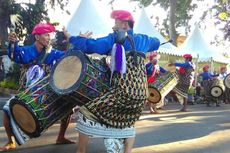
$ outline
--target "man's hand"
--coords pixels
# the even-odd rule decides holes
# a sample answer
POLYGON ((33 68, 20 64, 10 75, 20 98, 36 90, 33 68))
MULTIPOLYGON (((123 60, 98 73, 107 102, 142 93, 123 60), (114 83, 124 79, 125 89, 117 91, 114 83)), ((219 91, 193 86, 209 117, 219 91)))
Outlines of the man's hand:
POLYGON ((67 31, 65 27, 63 27, 62 30, 68 42, 70 37, 71 36, 69 32, 67 31))
POLYGON ((91 38, 91 37, 93 33, 94 32, 90 32, 88 31, 84 33, 81 33, 80 31, 79 36, 87 38, 91 38))
POLYGON ((9 41, 14 43, 19 41, 19 40, 15 32, 11 32, 10 34, 9 32, 8 39, 9 41))

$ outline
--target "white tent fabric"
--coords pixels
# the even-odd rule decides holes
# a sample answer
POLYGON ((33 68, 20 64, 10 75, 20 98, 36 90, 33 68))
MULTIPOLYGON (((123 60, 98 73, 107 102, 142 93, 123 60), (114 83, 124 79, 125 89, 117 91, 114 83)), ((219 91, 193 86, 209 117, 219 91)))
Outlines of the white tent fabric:
MULTIPOLYGON (((156 29, 151 22, 146 13, 144 9, 142 9, 139 18, 135 24, 134 29, 135 33, 139 33, 149 35, 147 36, 157 37, 160 41, 162 43, 167 41, 156 29)), ((163 45, 157 50, 160 52, 170 54, 177 55, 181 55, 183 54, 181 51, 181 53, 177 51, 177 47, 176 47, 170 43, 168 43, 163 45)))
POLYGON ((202 33, 198 26, 199 25, 196 25, 193 31, 190 35, 181 46, 180 49, 181 50, 185 51, 191 54, 195 57, 199 56, 199 61, 212 61, 212 60, 223 63, 229 63, 229 59, 226 58, 216 51, 209 45, 207 43, 204 38, 202 33))
POLYGON ((94 38, 101 37, 105 36, 112 32, 112 30, 103 19, 100 15, 96 8, 94 3, 93 0, 81 0, 81 1, 78 7, 73 15, 67 25, 67 29, 70 34, 75 36, 79 34, 79 32, 83 32, 83 33, 87 31, 92 31, 93 33, 93 35, 92 35, 94 38))

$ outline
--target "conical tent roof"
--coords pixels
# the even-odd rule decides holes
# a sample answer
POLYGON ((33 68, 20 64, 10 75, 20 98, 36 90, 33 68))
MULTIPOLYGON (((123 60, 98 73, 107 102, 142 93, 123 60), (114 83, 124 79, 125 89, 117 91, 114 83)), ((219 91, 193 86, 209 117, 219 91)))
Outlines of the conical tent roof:
POLYGON ((205 40, 203 36, 203 34, 199 28, 198 25, 196 25, 193 32, 191 34, 185 41, 181 46, 180 49, 185 51, 191 54, 195 57, 199 56, 199 60, 202 61, 208 61, 212 59, 215 61, 224 63, 228 63, 229 61, 228 59, 223 56, 221 56, 219 52, 219 55, 218 52, 213 49, 205 40))
MULTIPOLYGON (((135 24, 134 29, 135 33, 138 33, 145 34, 152 37, 157 37, 160 41, 162 43, 167 41, 156 29, 151 22, 146 13, 144 9, 142 9, 139 18, 135 24)), ((182 55, 182 53, 180 54, 179 52, 175 52, 176 49, 177 51, 177 47, 176 47, 170 43, 168 43, 163 45, 158 49, 160 53, 161 52, 165 53, 172 54, 182 55)))
POLYGON ((68 32, 72 35, 78 35, 80 31, 81 32, 92 31, 93 33, 93 37, 95 38, 105 36, 112 32, 112 30, 103 19, 100 15, 96 8, 94 2, 93 4, 93 0, 81 0, 81 1, 78 7, 73 15, 67 25, 67 28, 68 32))

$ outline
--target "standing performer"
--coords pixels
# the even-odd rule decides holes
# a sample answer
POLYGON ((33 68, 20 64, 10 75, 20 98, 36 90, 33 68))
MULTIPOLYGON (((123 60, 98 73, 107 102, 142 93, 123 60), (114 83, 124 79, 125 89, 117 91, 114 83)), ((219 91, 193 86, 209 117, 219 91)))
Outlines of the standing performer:
MULTIPOLYGON (((157 50, 159 47, 160 43, 158 39, 154 37, 149 37, 146 35, 138 34, 134 34, 133 31, 134 20, 130 12, 122 10, 116 10, 111 13, 111 17, 116 20, 113 28, 114 32, 105 37, 96 39, 87 38, 89 33, 75 37, 70 37, 69 42, 73 45, 75 49, 79 49, 86 53, 95 53, 108 55, 112 49, 111 58, 111 81, 112 83, 110 91, 83 106, 78 114, 78 118, 76 127, 79 132, 79 142, 77 148, 77 153, 85 153, 88 141, 89 141, 89 136, 95 136, 104 137, 105 146, 108 152, 119 152, 123 149, 125 153, 130 153, 134 144, 135 136, 134 124, 139 119, 145 102, 147 97, 147 84, 146 71, 144 61, 146 52, 157 50), (121 33, 126 34, 128 35, 120 36, 121 33), (125 147, 123 148, 122 149, 123 143, 125 147)), ((70 36, 67 32, 66 36, 70 36)))
MULTIPOLYGON (((230 89, 229 88, 225 88, 225 89, 224 93, 222 97, 224 99, 222 99, 224 103, 229 104, 230 102, 230 89)), ((224 80, 227 75, 227 68, 224 66, 220 68, 220 72, 219 77, 220 80, 224 81, 224 80)))
POLYGON ((184 63, 175 63, 173 64, 177 67, 180 67, 179 72, 178 70, 179 76, 179 81, 175 88, 172 90, 175 91, 179 96, 183 97, 183 108, 179 111, 187 111, 187 104, 188 94, 188 90, 191 84, 194 77, 194 74, 193 74, 195 67, 194 63, 192 61, 192 55, 190 54, 184 54, 183 57, 185 61, 184 63))
MULTIPOLYGON (((211 103, 212 98, 210 94, 210 87, 212 86, 214 79, 219 76, 219 74, 215 75, 211 74, 209 71, 209 66, 207 65, 206 64, 203 68, 203 73, 202 73, 198 75, 202 77, 202 85, 204 89, 205 94, 205 98, 207 102, 207 106, 210 106, 210 101, 211 103)), ((219 104, 217 103, 216 105, 218 106, 219 104)))
MULTIPOLYGON (((154 83, 154 82, 157 78, 158 77, 162 74, 160 73, 166 73, 167 71, 162 67, 158 65, 158 61, 160 57, 161 56, 156 53, 158 52, 153 52, 155 53, 150 54, 149 58, 149 62, 146 64, 147 78, 148 83, 154 83)), ((147 102, 147 104, 149 107, 150 113, 157 113, 155 114, 160 113, 157 110, 157 104, 152 104, 151 102, 147 102)), ((164 102, 164 97, 162 97, 162 99, 164 102)), ((165 103, 161 102, 163 103, 161 105, 165 103)))
MULTIPOLYGON (((64 52, 58 50, 52 49, 48 54, 46 50, 50 43, 50 33, 55 32, 55 27, 52 25, 48 23, 38 23, 34 28, 32 33, 36 39, 34 44, 33 45, 25 46, 18 46, 18 40, 17 36, 15 32, 10 33, 9 36, 9 40, 11 43, 9 46, 8 50, 8 54, 11 59, 15 62, 21 64, 26 65, 26 64, 30 65, 34 64, 43 65, 48 68, 52 66, 56 61, 58 59, 64 55, 64 52), (11 45, 14 45, 13 50, 12 49, 11 45)), ((12 127, 10 120, 14 122, 9 108, 9 101, 4 105, 3 109, 4 111, 3 118, 3 122, 8 139, 8 142, 0 149, 4 151, 16 148, 15 136, 19 139, 24 139, 21 130, 17 126, 13 129, 16 131, 12 131, 11 127, 12 127), (16 136, 15 134, 14 132, 16 132, 16 136)), ((73 143, 73 142, 65 138, 64 135, 69 123, 70 115, 66 114, 69 115, 65 118, 61 120, 61 122, 59 134, 56 143, 59 144, 73 143)), ((25 142, 20 142, 23 143, 25 142)))

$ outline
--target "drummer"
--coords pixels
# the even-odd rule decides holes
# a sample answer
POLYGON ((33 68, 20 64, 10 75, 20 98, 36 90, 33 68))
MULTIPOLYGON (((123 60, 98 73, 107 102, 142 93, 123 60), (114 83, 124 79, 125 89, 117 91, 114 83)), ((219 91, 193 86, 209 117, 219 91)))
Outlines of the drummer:
MULTIPOLYGON (((214 75, 209 72, 209 67, 210 66, 206 65, 204 66, 203 67, 203 73, 200 73, 199 76, 201 76, 202 80, 202 85, 204 89, 205 94, 205 98, 207 102, 207 106, 210 106, 210 103, 212 99, 210 93, 209 93, 211 85, 212 87, 213 81, 213 80, 217 78, 220 75, 218 74, 214 75)), ((218 102, 216 105, 219 106, 218 102)))
POLYGON ((194 77, 194 74, 193 74, 195 67, 194 63, 192 61, 192 55, 190 54, 184 54, 183 57, 185 62, 183 63, 175 63, 170 65, 176 65, 174 66, 179 67, 179 72, 178 70, 179 76, 179 81, 175 88, 172 90, 179 96, 183 98, 183 102, 182 100, 183 105, 182 109, 179 111, 187 111, 187 106, 188 94, 188 90, 191 84, 194 77))
MULTIPOLYGON (((14 62, 25 65, 26 64, 31 65, 35 64, 44 65, 48 67, 52 66, 56 61, 58 59, 64 55, 64 52, 58 50, 52 49, 48 54, 47 49, 49 47, 51 38, 50 39, 51 33, 55 32, 55 27, 52 25, 48 23, 38 23, 33 29, 32 33, 35 37, 35 41, 33 45, 25 46, 19 46, 18 44, 18 40, 17 36, 15 32, 10 33, 8 38, 10 42, 8 49, 8 55, 14 62)), ((9 101, 4 105, 3 109, 4 111, 3 118, 3 122, 8 139, 8 142, 2 147, 0 149, 4 151, 16 148, 15 136, 12 131, 10 127, 11 127, 10 122, 10 118, 12 118, 11 114, 9 110, 9 101)), ((57 144, 69 143, 73 143, 73 142, 65 138, 64 135, 69 123, 70 115, 67 114, 67 117, 62 120, 58 137, 56 141, 57 144)), ((18 137, 22 138, 23 136, 19 134, 18 137)))
MULTIPOLYGON (((146 35, 136 34, 133 32, 134 20, 132 15, 130 12, 123 10, 114 10, 111 14, 111 16, 115 21, 113 29, 115 31, 104 37, 96 39, 89 38, 91 33, 74 37, 74 36, 69 38, 70 43, 73 44, 74 48, 90 54, 95 53, 106 55, 111 54, 111 72, 113 73, 111 90, 103 95, 81 107, 80 111, 78 114, 77 126, 76 127, 79 132, 79 143, 77 147, 77 153, 85 153, 87 144, 90 136, 97 136, 104 137, 106 148, 111 152, 121 152, 120 147, 124 145, 124 149, 123 152, 127 153, 131 153, 135 138, 135 130, 134 125, 140 116, 147 97, 147 80, 144 61, 145 57, 145 53, 158 49, 160 44, 159 40, 154 37, 150 37, 146 35)), ((70 36, 67 32, 65 36, 70 36)))
MULTIPOLYGON (((149 58, 149 62, 146 64, 147 78, 148 83, 154 83, 154 82, 157 78, 158 77, 162 74, 160 73, 165 73, 168 71, 166 70, 162 67, 158 65, 158 60, 160 59, 160 55, 158 54, 156 53, 158 52, 154 52, 150 54, 149 58)), ((164 103, 162 102, 160 106, 158 104, 154 104, 150 102, 147 102, 148 108, 149 106, 150 113, 153 113, 157 114, 159 113, 157 109, 157 107, 162 107, 164 103)), ((162 100, 164 100, 164 97, 162 97, 162 100)))

